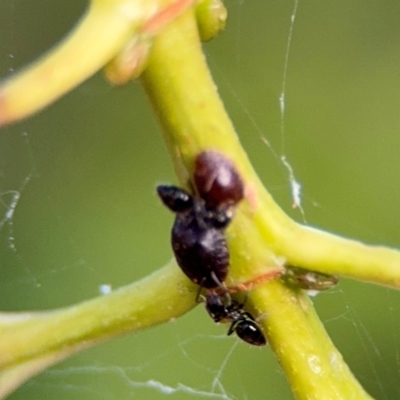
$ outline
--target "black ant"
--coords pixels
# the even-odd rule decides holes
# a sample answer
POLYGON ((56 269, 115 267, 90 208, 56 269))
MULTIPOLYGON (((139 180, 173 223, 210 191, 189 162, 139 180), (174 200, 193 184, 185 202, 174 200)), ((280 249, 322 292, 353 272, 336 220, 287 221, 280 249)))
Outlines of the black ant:
POLYGON ((231 324, 227 334, 230 335, 236 331, 237 336, 247 343, 258 346, 262 346, 266 344, 266 339, 261 329, 251 314, 243 310, 243 305, 234 300, 229 300, 227 306, 223 301, 222 297, 213 291, 209 291, 206 296, 205 301, 207 311, 213 320, 217 323, 223 321, 230 322, 231 324))

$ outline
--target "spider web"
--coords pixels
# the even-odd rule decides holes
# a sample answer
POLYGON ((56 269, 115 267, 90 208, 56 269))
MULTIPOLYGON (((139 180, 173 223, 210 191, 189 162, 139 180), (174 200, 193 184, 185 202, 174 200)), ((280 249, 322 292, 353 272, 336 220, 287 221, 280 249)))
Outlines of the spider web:
MULTIPOLYGON (((368 242, 397 246, 400 241, 395 215, 400 194, 396 180, 399 162, 398 74, 400 33, 398 27, 399 3, 385 2, 387 9, 362 2, 322 4, 319 0, 267 2, 234 1, 226 4, 230 15, 226 32, 205 47, 220 91, 251 160, 279 205, 295 219, 368 242)), ((48 309, 77 303, 146 275, 170 257, 166 235, 172 220, 154 197, 155 183, 175 181, 152 115, 138 88, 111 89, 99 75, 36 117, 0 131, 0 301, 2 310, 48 309)), ((153 399, 223 399, 292 398, 285 379, 270 349, 253 348, 226 335, 227 327, 214 325, 201 307, 178 321, 137 335, 126 336, 83 353, 39 375, 13 394, 11 399, 108 399, 130 398, 153 399)), ((392 399, 400 396, 399 305, 397 291, 343 280, 338 287, 317 297, 315 303, 329 333, 362 384, 377 399, 392 399)), ((5 76, 39 55, 62 37, 82 12, 82 5, 57 1, 20 2, 9 0, 0 3, 0 76, 5 76)))

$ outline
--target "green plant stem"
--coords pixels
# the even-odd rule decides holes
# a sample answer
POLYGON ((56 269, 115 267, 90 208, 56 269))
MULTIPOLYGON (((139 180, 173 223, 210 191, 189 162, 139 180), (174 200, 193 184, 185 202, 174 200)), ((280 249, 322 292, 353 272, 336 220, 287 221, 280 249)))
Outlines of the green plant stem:
POLYGON ((196 18, 198 26, 201 39, 203 42, 209 41, 218 35, 218 34, 225 26, 227 18, 227 11, 224 5, 221 0, 203 0, 197 3, 196 10, 196 18))
POLYGON ((335 347, 318 317, 310 300, 303 290, 296 291, 287 287, 279 281, 274 281, 254 289, 250 296, 252 302, 256 305, 262 305, 266 315, 260 321, 268 335, 270 344, 274 350, 291 384, 292 389, 297 399, 305 400, 314 399, 324 400, 365 399, 371 399, 354 377, 339 352, 335 347))
POLYGON ((53 352, 24 362, 20 362, 13 367, 7 368, 0 373, 0 400, 5 398, 16 389, 33 376, 38 374, 43 370, 49 367, 71 355, 87 348, 85 342, 72 347, 68 347, 64 350, 57 350, 53 352))
MULTIPOLYGON (((338 238, 304 228, 291 221, 275 203, 262 186, 251 166, 241 146, 211 78, 202 52, 193 14, 188 11, 170 26, 156 39, 147 69, 143 75, 142 82, 162 126, 166 142, 177 174, 182 184, 187 186, 193 169, 193 161, 198 153, 207 149, 218 149, 234 161, 245 182, 247 194, 228 233, 229 244, 232 255, 231 272, 235 279, 241 279, 243 275, 258 274, 279 263, 279 257, 303 261, 296 251, 302 244, 302 232, 311 243, 310 231, 326 250, 323 261, 330 259, 330 251, 335 249, 338 238), (286 253, 289 242, 294 249, 286 253)), ((330 340, 304 292, 295 293, 277 280, 258 287, 249 297, 249 303, 258 314, 265 315, 264 323, 269 338, 288 377, 294 392, 299 399, 370 399, 369 395, 361 387, 330 340)), ((341 255, 348 257, 361 256, 365 248, 354 247, 355 242, 342 239, 340 245, 347 248, 341 255)), ((345 260, 336 255, 336 260, 339 264, 345 260)), ((400 261, 399 253, 394 256, 400 261)))
POLYGON ((335 274, 359 280, 400 289, 400 254, 399 250, 381 246, 367 245, 359 241, 351 240, 316 229, 298 225, 296 229, 292 230, 282 237, 283 241, 275 243, 274 250, 279 254, 284 254, 291 265, 298 265, 313 270, 330 274, 335 274))
POLYGON ((11 324, 7 321, 2 324, 2 315, 0 315, 1 332, 0 337, 0 370, 17 364, 48 355, 58 350, 62 352, 67 356, 66 350, 83 344, 87 347, 129 331, 136 331, 173 320, 191 309, 195 304, 195 299, 197 292, 197 287, 184 276, 174 262, 171 263, 144 279, 131 285, 116 290, 107 295, 67 308, 53 311, 33 313, 31 317, 11 324))
MULTIPOLYGON (((192 0, 92 0, 87 11, 70 35, 40 59, 20 72, 0 83, 0 126, 7 124, 31 115, 54 101, 90 77, 121 52, 131 42, 133 38, 137 38, 138 53, 142 51, 141 34, 148 33, 144 41, 183 10, 192 4, 192 0)), ((131 47, 130 51, 134 53, 135 49, 131 47)))
MULTIPOLYGON (((175 20, 156 40, 142 82, 164 130, 164 136, 177 174, 183 186, 188 186, 193 171, 193 160, 199 152, 210 148, 219 150, 233 160, 245 183, 246 199, 238 206, 237 214, 227 233, 231 255, 231 269, 227 284, 238 284, 264 276, 287 263, 322 272, 341 275, 395 287, 400 287, 400 251, 370 246, 296 224, 282 211, 262 185, 241 146, 211 78, 202 52, 193 9, 175 20)), ((49 365, 82 349, 129 331, 142 329, 177 318, 193 307, 197 289, 182 273, 174 262, 143 280, 102 297, 60 310, 27 314, 0 314, 0 396, 8 393, 21 382, 49 365)), ((36 111, 87 77, 119 51, 131 37, 139 32, 140 24, 154 32, 175 16, 178 9, 190 3, 159 0, 94 0, 91 17, 78 29, 85 29, 81 40, 66 41, 58 54, 65 55, 56 62, 79 58, 79 67, 71 69, 55 63, 46 64, 51 56, 4 85, 0 94, 0 122, 6 123, 36 111), (120 25, 119 5, 126 11, 140 11, 140 21, 130 21, 120 25), (98 35, 99 31, 114 41, 107 44, 98 35), (44 70, 48 91, 41 92, 44 70), (171 4, 162 12, 158 7, 171 4), (48 83, 53 72, 55 80, 48 83), (87 52, 88 47, 95 53, 87 52)), ((277 280, 255 288, 249 297, 249 306, 264 317, 263 325, 298 398, 326 399, 365 399, 369 398, 354 378, 320 323, 307 296, 301 292, 294 292, 277 280)), ((207 26, 209 36, 220 28, 207 26)))

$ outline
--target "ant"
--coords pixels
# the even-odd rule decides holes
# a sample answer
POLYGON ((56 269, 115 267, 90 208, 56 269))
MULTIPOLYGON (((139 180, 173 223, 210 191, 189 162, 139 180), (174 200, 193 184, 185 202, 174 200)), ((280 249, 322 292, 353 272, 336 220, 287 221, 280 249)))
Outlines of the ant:
POLYGON ((230 300, 226 306, 220 295, 210 290, 207 294, 205 299, 206 309, 212 319, 217 323, 223 321, 231 322, 231 324, 227 334, 230 335, 235 332, 239 338, 250 344, 258 346, 262 346, 266 344, 266 340, 264 335, 254 318, 250 313, 244 311, 243 308, 244 304, 241 304, 234 300, 230 300))

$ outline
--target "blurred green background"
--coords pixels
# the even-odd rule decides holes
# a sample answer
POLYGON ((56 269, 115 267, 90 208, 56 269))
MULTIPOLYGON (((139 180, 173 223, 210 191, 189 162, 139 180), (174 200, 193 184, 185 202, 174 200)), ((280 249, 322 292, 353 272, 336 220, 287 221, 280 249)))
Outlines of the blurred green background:
MULTIPOLYGON (((286 108, 282 135, 279 102, 293 1, 228 1, 229 20, 226 30, 204 48, 217 85, 252 162, 275 199, 294 218, 302 222, 300 211, 292 209, 288 172, 278 159, 285 154, 302 186, 304 215, 310 225, 371 243, 399 246, 400 240, 398 216, 400 189, 397 181, 400 167, 400 1, 300 1, 293 31, 286 81, 286 108), (272 150, 261 141, 262 134, 270 142, 272 150)), ((110 87, 99 74, 35 117, 0 130, 0 309, 13 311, 62 307, 98 296, 100 285, 122 286, 150 273, 170 260, 169 232, 173 216, 162 207, 155 194, 156 183, 176 181, 158 128, 138 81, 118 89, 110 87), (9 213, 14 200, 18 202, 11 219, 9 213)), ((71 358, 26 383, 10 399, 165 399, 292 399, 284 376, 270 349, 256 349, 225 335, 227 328, 213 324, 201 306, 176 322, 134 335, 128 335, 71 358), (169 397, 156 382, 173 391, 169 397)), ((396 399, 400 397, 400 294, 393 290, 343 279, 338 287, 315 298, 315 304, 333 340, 362 384, 376 399, 396 399)), ((1 0, 0 5, 0 77, 5 77, 42 54, 69 31, 86 7, 81 1, 41 0, 1 0)))

